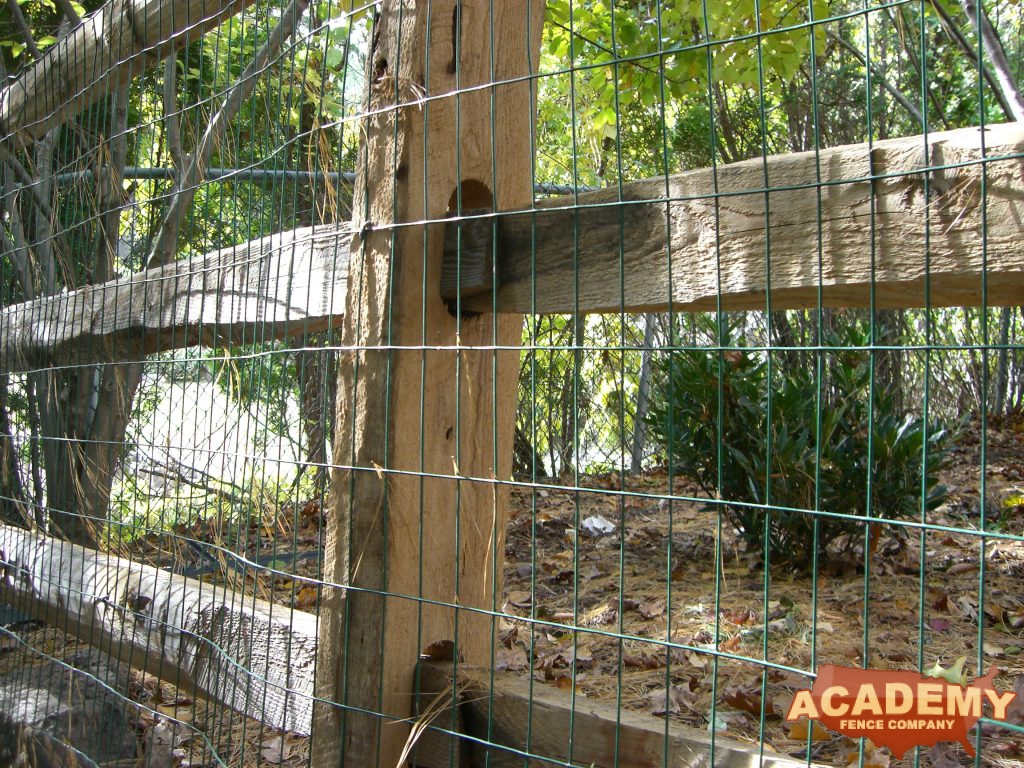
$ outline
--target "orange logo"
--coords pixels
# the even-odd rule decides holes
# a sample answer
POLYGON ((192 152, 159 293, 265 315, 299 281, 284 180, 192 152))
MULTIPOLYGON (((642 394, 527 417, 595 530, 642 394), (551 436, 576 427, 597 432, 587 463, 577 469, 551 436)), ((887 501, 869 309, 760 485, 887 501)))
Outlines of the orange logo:
POLYGON ((811 690, 797 691, 786 717, 787 722, 805 716, 819 721, 825 726, 850 737, 868 737, 877 747, 888 746, 898 759, 914 746, 931 746, 941 741, 959 741, 971 757, 975 754, 966 734, 983 714, 983 705, 988 702, 995 720, 1005 720, 1008 706, 1018 694, 1011 691, 997 692, 992 683, 999 671, 994 665, 985 676, 976 679, 969 685, 950 683, 947 679, 923 676, 915 672, 875 670, 822 665, 811 690))

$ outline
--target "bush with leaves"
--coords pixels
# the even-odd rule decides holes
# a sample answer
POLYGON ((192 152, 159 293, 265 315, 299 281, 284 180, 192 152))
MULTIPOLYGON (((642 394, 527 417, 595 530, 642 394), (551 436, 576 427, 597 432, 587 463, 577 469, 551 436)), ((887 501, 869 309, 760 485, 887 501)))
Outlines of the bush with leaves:
POLYGON ((696 480, 710 497, 722 499, 724 511, 751 550, 761 548, 775 562, 809 566, 814 553, 839 555, 861 541, 870 499, 870 517, 896 519, 910 517, 924 510, 932 510, 945 499, 945 489, 938 482, 938 472, 946 466, 955 434, 938 423, 895 412, 891 395, 872 382, 867 333, 854 322, 826 335, 820 366, 816 366, 813 353, 804 353, 804 365, 786 364, 779 349, 770 353, 736 346, 737 327, 723 324, 720 337, 713 316, 696 320, 707 338, 720 340, 717 346, 672 348, 659 362, 659 382, 653 394, 649 420, 652 434, 678 473, 696 480), (844 517, 810 513, 815 509, 844 517))

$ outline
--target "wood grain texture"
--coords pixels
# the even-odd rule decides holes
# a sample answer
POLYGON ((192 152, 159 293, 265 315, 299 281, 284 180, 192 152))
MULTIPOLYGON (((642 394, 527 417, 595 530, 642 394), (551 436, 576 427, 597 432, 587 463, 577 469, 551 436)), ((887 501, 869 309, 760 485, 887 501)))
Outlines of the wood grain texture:
POLYGON ((488 478, 510 478, 519 355, 514 349, 497 353, 488 347, 521 343, 521 316, 453 317, 440 294, 445 231, 415 222, 442 220, 461 209, 485 207, 501 211, 528 208, 533 199, 530 148, 534 112, 528 77, 537 67, 544 9, 542 0, 483 2, 389 0, 381 5, 368 67, 372 73, 353 211, 357 211, 352 253, 342 346, 353 351, 341 364, 334 477, 324 578, 359 590, 335 590, 322 610, 318 694, 354 709, 316 707, 313 760, 315 765, 396 766, 409 731, 410 690, 418 654, 431 642, 454 640, 457 653, 483 667, 490 665, 495 621, 471 608, 491 610, 500 605, 502 564, 508 509, 507 491, 488 478))
MULTIPOLYGON (((912 308, 926 305, 925 276, 929 270, 931 306, 980 305, 983 272, 987 277, 989 306, 1024 302, 1024 256, 1019 235, 1024 219, 1024 125, 1007 123, 986 130, 986 164, 981 164, 981 132, 973 128, 934 134, 929 139, 930 164, 957 166, 930 173, 930 206, 924 201, 923 136, 855 146, 767 159, 768 184, 793 188, 765 193, 765 165, 759 160, 719 167, 716 178, 723 197, 714 200, 714 174, 705 168, 670 178, 672 202, 665 204, 665 179, 640 181, 622 188, 581 194, 577 211, 565 197, 540 201, 536 213, 498 215, 499 291, 492 291, 493 216, 462 221, 429 227, 429 242, 445 229, 440 293, 452 305, 458 297, 456 274, 462 279, 461 305, 464 310, 503 313, 668 310, 685 311, 714 309, 720 296, 724 310, 766 308, 766 286, 771 285, 773 310, 817 306, 819 280, 823 305, 838 307, 869 306, 873 280, 877 308, 912 308), (984 212, 981 194, 982 173, 987 174, 984 212)), ((342 227, 290 231, 108 283, 8 308, 0 315, 0 372, 17 372, 36 367, 139 359, 146 354, 196 344, 220 345, 284 338, 342 322, 351 231, 342 227)))
POLYGON ((426 661, 419 666, 419 689, 416 693, 418 713, 426 713, 439 703, 456 702, 454 719, 451 706, 441 707, 414 747, 412 763, 420 768, 441 768, 482 765, 523 767, 525 752, 538 757, 525 762, 530 766, 547 766, 556 761, 600 768, 628 765, 633 768, 796 768, 809 763, 754 746, 721 736, 714 736, 714 758, 712 762, 712 734, 640 713, 617 709, 614 704, 594 701, 578 695, 574 703, 567 691, 506 673, 491 674, 459 665, 457 684, 453 684, 453 665, 426 661), (455 740, 449 734, 452 730, 473 738, 455 740), (481 741, 498 745, 488 749, 481 741), (449 756, 454 741, 455 757, 449 756))
MULTIPOLYGON (((633 183, 624 186, 539 202, 536 213, 500 216, 498 291, 463 298, 466 310, 523 313, 613 312, 714 310, 720 298, 723 310, 765 309, 770 286, 772 310, 814 307, 819 302, 832 307, 869 307, 873 284, 878 309, 982 304, 982 275, 987 277, 988 305, 1024 303, 1024 123, 989 126, 984 135, 974 128, 851 146, 758 159, 633 183)), ((492 222, 484 218, 479 225, 489 231, 492 222)))
POLYGON ((41 58, 22 71, 0 91, 0 141, 13 148, 27 145, 88 106, 105 94, 109 94, 225 20, 250 5, 253 0, 112 0, 86 18, 66 36, 47 49, 41 58))
POLYGON ((0 597, 97 647, 109 655, 188 690, 207 696, 270 726, 306 735, 311 730, 313 679, 316 648, 317 617, 226 590, 216 586, 10 526, 0 525, 0 597))
POLYGON ((126 278, 6 308, 0 314, 0 373, 18 372, 45 366, 65 366, 111 361, 138 361, 148 354, 198 344, 221 346, 234 343, 259 343, 339 326, 345 302, 350 236, 347 226, 296 229, 131 275, 126 278))

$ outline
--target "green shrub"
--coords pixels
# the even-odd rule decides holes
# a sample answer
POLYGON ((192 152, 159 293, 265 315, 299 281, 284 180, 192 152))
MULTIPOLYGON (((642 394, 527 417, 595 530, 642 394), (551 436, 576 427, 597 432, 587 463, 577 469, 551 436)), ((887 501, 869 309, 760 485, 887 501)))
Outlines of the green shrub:
MULTIPOLYGON (((710 496, 727 502, 723 509, 750 548, 767 545, 772 561, 809 566, 815 547, 815 522, 817 518, 817 552, 837 554, 863 540, 863 522, 775 508, 780 507, 803 510, 817 509, 857 517, 866 515, 868 496, 869 431, 873 435, 870 479, 871 517, 907 518, 921 511, 923 441, 927 440, 927 471, 923 485, 926 509, 933 509, 945 499, 945 490, 938 482, 938 472, 945 466, 953 440, 950 430, 894 411, 892 394, 877 387, 870 397, 870 353, 863 349, 867 334, 851 324, 826 339, 826 346, 840 348, 823 353, 824 386, 818 388, 814 353, 799 353, 804 364, 787 364, 776 350, 770 380, 767 352, 737 348, 734 328, 724 328, 721 344, 726 350, 691 348, 670 351, 661 361, 648 419, 651 430, 679 474, 695 479, 710 496), (874 422, 870 423, 870 399, 874 400, 874 422), (770 508, 727 503, 769 504, 770 508), (771 384, 771 420, 767 404, 771 384)), ((699 320, 708 339, 717 336, 713 317, 699 320)))

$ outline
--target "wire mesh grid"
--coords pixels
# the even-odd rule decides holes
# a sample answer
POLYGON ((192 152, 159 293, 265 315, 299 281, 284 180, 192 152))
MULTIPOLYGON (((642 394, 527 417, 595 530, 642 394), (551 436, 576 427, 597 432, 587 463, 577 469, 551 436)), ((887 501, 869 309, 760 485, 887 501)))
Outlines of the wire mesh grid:
POLYGON ((1021 337, 1022 61, 1024 22, 1019 3, 632 0, 113 2, 27 0, 0 13, 0 292, 0 762, 116 766, 857 764, 1014 765, 1024 752, 1024 709, 981 718, 963 739, 905 753, 784 716, 822 664, 972 677, 998 665, 997 687, 1023 692, 1024 374, 1021 337))

